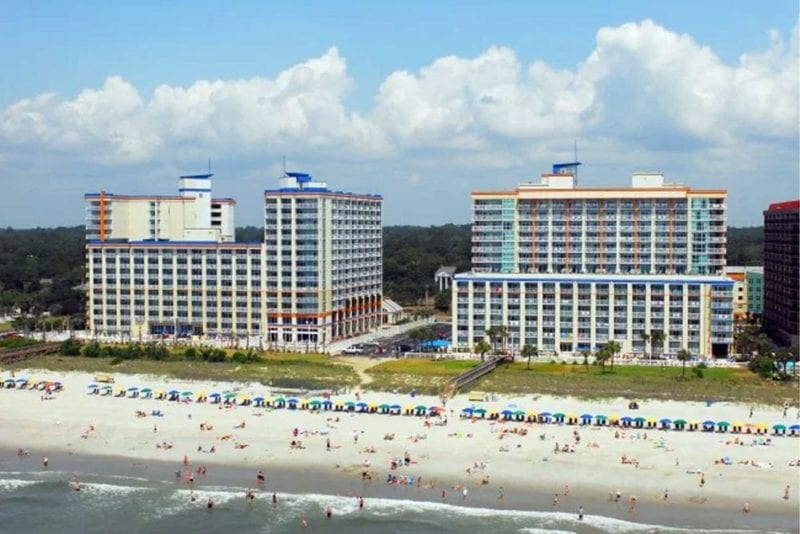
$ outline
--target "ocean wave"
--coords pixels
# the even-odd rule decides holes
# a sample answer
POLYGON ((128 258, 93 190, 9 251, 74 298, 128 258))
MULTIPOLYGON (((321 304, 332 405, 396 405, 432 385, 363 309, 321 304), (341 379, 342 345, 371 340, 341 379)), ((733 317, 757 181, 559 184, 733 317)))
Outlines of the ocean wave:
POLYGON ((25 487, 31 486, 39 483, 39 481, 32 480, 10 479, 0 479, 0 490, 7 491, 12 491, 20 488, 25 487))
POLYGON ((153 489, 152 488, 140 486, 130 486, 113 484, 109 484, 97 482, 80 482, 80 488, 82 493, 91 493, 105 495, 118 495, 122 496, 134 493, 150 491, 153 489))

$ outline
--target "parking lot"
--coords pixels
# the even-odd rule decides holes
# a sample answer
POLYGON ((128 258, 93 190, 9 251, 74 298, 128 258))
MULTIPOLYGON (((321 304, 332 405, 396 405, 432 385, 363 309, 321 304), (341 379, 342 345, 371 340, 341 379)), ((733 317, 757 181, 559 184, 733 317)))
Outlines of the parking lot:
MULTIPOLYGON (((357 344, 349 346, 342 351, 342 355, 363 355, 367 356, 380 355, 395 355, 418 350, 418 341, 410 337, 407 332, 402 334, 379 339, 372 343, 357 344)), ((430 326, 434 333, 434 339, 444 339, 449 340, 451 337, 451 325, 448 323, 435 323, 430 326)))

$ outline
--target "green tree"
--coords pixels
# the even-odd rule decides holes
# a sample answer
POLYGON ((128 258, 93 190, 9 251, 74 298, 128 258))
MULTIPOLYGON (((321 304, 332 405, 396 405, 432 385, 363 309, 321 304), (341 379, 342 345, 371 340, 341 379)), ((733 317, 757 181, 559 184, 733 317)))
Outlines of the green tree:
POLYGON ((450 310, 452 299, 451 301, 452 295, 451 290, 447 289, 437 294, 434 300, 434 306, 437 310, 446 312, 450 310))
POLYGON ((75 339, 70 337, 61 344, 60 353, 67 356, 76 356, 80 355, 81 351, 81 346, 80 342, 75 339))
POLYGON ((527 358, 527 369, 530 370, 531 361, 532 357, 536 357, 538 355, 538 351, 537 347, 527 343, 525 343, 522 348, 521 351, 522 356, 527 358))
POLYGON ((640 337, 643 343, 643 348, 644 356, 647 357, 647 350, 651 337, 647 332, 643 331, 641 332, 640 333, 640 337))
POLYGON ((683 348, 678 351, 676 356, 678 360, 682 362, 682 371, 681 378, 683 379, 685 378, 685 374, 686 362, 691 360, 692 355, 687 349, 683 348))
POLYGON ((608 358, 611 363, 611 369, 613 372, 614 364, 614 359, 617 354, 621 351, 621 347, 620 343, 615 340, 610 340, 605 347, 608 353, 608 358))
POLYGON ((409 337, 417 342, 417 347, 419 351, 423 342, 433 338, 434 336, 434 332, 430 326, 421 326, 413 329, 408 332, 409 337))
POLYGON ((481 357, 481 362, 484 362, 485 358, 485 353, 491 350, 492 347, 484 340, 480 340, 475 344, 474 348, 475 352, 479 353, 481 357))
POLYGON ((606 361, 610 358, 610 352, 607 346, 596 351, 595 356, 595 361, 599 363, 601 367, 601 374, 605 374, 605 365, 606 361))
POLYGON ((588 359, 590 355, 591 357, 591 351, 588 349, 584 349, 580 352, 583 358, 583 365, 588 368, 588 359))
POLYGON ((665 338, 663 330, 653 330, 650 334, 650 341, 652 345, 651 354, 656 357, 660 358, 663 348, 663 343, 665 338))
POLYGON ((501 341, 503 350, 505 347, 505 341, 508 336, 508 328, 503 325, 494 325, 486 330, 486 336, 489 337, 492 342, 493 348, 496 352, 497 348, 497 341, 501 341))

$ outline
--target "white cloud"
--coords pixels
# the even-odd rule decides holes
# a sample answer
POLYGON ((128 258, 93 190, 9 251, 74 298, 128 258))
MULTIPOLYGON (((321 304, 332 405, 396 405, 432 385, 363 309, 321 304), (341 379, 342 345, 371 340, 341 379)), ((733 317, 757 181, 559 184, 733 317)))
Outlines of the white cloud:
MULTIPOLYGON (((487 174, 524 170, 526 179, 542 170, 540 164, 571 152, 572 140, 579 137, 583 159, 627 173, 631 167, 715 173, 742 180, 765 159, 787 158, 796 161, 799 122, 798 26, 787 43, 774 32, 765 50, 743 54, 735 64, 726 64, 713 50, 686 36, 646 20, 598 30, 594 49, 573 69, 556 69, 541 60, 525 65, 511 48, 492 47, 475 57, 445 56, 416 71, 402 70, 387 75, 376 94, 374 107, 360 114, 347 109, 345 100, 354 83, 347 71, 347 62, 335 48, 273 76, 231 80, 200 80, 186 87, 162 85, 146 96, 119 76, 110 76, 100 88, 84 90, 71 100, 51 93, 31 97, 0 109, 0 156, 17 162, 46 160, 43 155, 108 166, 163 165, 164 161, 204 160, 207 154, 224 154, 225 158, 261 160, 284 153, 323 162, 348 174, 340 164, 349 164, 356 175, 361 162, 372 162, 405 176, 422 189, 434 181, 416 178, 434 171, 439 179, 447 168, 455 181, 463 171, 487 174)), ((783 177, 784 190, 794 188, 796 167, 783 177)))

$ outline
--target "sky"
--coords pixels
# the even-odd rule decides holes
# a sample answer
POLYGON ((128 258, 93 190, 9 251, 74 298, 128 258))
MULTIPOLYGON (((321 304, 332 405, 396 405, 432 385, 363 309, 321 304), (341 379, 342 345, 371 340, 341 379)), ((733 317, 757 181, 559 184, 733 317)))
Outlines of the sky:
POLYGON ((384 224, 469 223, 471 190, 511 189, 548 171, 552 163, 571 159, 577 142, 581 186, 628 186, 633 171, 663 171, 668 181, 729 190, 729 225, 758 225, 769 202, 800 197, 800 99, 797 1, 698 1, 430 2, 212 2, 204 0, 164 2, 16 2, 0 0, 0 207, 0 226, 26 227, 82 224, 84 192, 174 194, 178 175, 205 172, 210 158, 216 195, 237 198, 236 225, 261 224, 262 191, 276 186, 285 156, 288 170, 307 172, 335 189, 384 195, 384 224))

